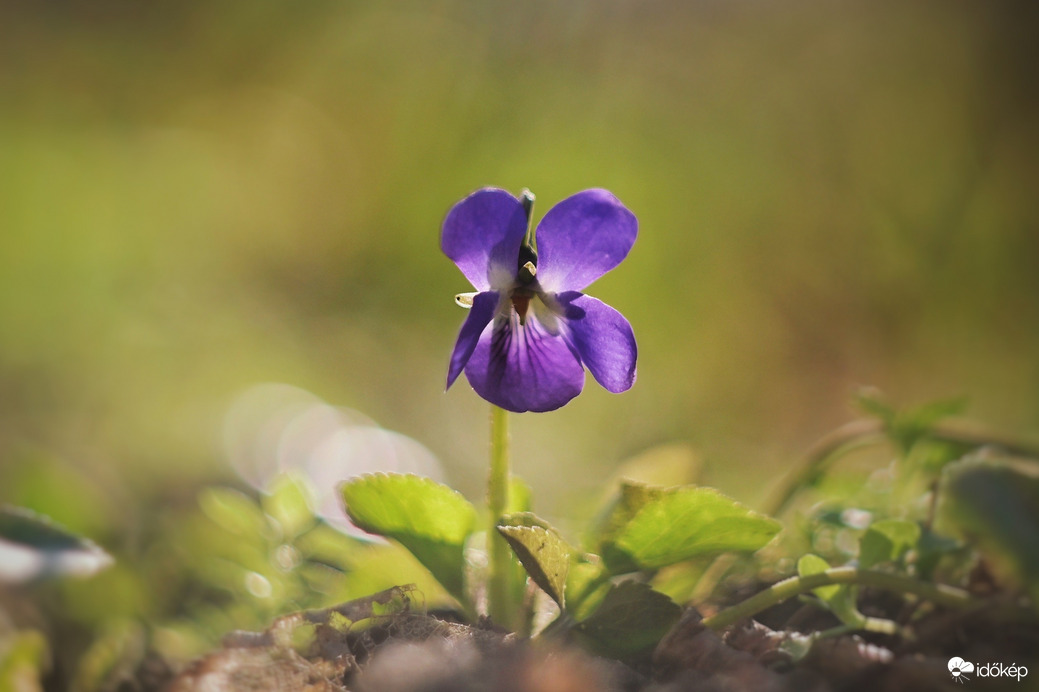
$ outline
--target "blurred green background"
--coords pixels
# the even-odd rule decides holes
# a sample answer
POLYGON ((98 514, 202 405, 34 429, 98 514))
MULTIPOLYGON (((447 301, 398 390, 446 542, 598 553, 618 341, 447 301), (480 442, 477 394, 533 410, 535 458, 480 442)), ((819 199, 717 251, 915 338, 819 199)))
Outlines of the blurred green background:
POLYGON ((757 501, 811 441, 855 414, 848 403, 856 386, 873 384, 904 403, 965 394, 972 415, 1011 435, 1039 431, 1039 232, 1036 8, 1031 2, 598 2, 214 3, 192 2, 7 2, 0 25, 0 499, 48 513, 121 555, 134 555, 167 513, 193 503, 202 484, 234 479, 221 436, 234 397, 257 382, 286 382, 422 442, 442 462, 445 480, 476 501, 482 497, 487 441, 487 408, 462 381, 444 394, 447 359, 464 315, 451 298, 469 285, 437 248, 440 222, 452 203, 484 184, 536 192, 536 218, 569 194, 591 186, 609 188, 639 217, 640 237, 628 261, 588 290, 627 315, 639 341, 639 379, 631 393, 610 396, 589 379, 585 394, 557 413, 514 417, 515 470, 533 485, 539 512, 565 518, 625 459, 661 442, 689 442, 705 461, 705 481, 749 503, 757 501))

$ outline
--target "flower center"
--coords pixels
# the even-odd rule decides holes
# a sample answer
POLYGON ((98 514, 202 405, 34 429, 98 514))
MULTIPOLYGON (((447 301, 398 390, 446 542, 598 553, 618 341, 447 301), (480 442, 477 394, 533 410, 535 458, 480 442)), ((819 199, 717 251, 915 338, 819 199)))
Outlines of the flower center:
POLYGON ((537 253, 529 244, 524 243, 520 249, 517 265, 517 280, 522 285, 527 285, 532 284, 536 276, 537 253))
POLYGON ((520 319, 520 324, 524 326, 531 299, 536 295, 537 290, 536 277, 537 271, 536 267, 537 257, 536 253, 528 243, 524 243, 521 247, 518 260, 518 268, 516 276, 516 286, 510 293, 510 298, 513 308, 520 319))
POLYGON ((527 312, 530 306, 530 302, 533 295, 529 292, 521 289, 514 292, 511 296, 512 305, 519 318, 521 326, 525 323, 527 312))

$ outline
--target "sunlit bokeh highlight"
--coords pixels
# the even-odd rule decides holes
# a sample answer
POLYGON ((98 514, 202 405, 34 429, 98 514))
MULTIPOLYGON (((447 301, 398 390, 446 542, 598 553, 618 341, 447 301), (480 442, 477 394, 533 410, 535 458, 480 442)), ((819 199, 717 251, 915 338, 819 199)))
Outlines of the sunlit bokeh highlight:
POLYGON ((242 479, 261 492, 267 491, 278 474, 293 474, 305 483, 312 496, 316 513, 332 524, 356 535, 365 535, 347 521, 337 490, 338 483, 366 473, 408 473, 424 476, 442 482, 444 474, 439 461, 423 445, 401 434, 380 428, 370 419, 358 412, 328 405, 309 392, 288 385, 272 383, 257 385, 243 392, 230 407, 224 425, 224 441, 229 462, 242 479))

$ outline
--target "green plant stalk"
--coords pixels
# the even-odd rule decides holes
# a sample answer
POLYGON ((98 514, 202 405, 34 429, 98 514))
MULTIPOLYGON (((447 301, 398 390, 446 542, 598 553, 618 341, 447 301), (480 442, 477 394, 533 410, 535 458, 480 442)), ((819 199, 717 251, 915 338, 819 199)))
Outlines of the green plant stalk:
POLYGON ((736 562, 738 556, 732 553, 726 553, 716 557, 703 572, 697 581, 689 598, 690 603, 697 604, 707 602, 720 582, 736 562))
POLYGON ((901 575, 852 567, 835 567, 820 573, 804 576, 795 576, 779 582, 740 603, 704 619, 703 624, 713 630, 721 629, 758 613, 785 600, 820 587, 838 584, 854 584, 913 594, 937 604, 952 608, 965 608, 976 604, 967 591, 955 587, 932 584, 901 575))
MULTIPOLYGON (((872 419, 862 419, 849 422, 820 439, 809 451, 797 471, 789 477, 771 501, 762 510, 769 516, 777 516, 785 510, 797 494, 814 484, 841 457, 859 448, 889 441, 884 424, 880 421, 872 419)), ((995 446, 1006 454, 1032 459, 1039 459, 1039 449, 1031 444, 1001 437, 983 430, 974 430, 940 425, 929 431, 927 436, 933 440, 975 448, 988 445, 995 446)))
POLYGON ((497 529, 500 518, 505 514, 508 503, 508 491, 510 475, 510 454, 507 410, 491 405, 491 458, 487 497, 489 520, 487 535, 487 545, 489 572, 488 581, 488 615, 498 624, 508 626, 513 618, 509 610, 509 582, 510 566, 509 547, 497 529))
POLYGON ((764 514, 775 517, 782 513, 797 494, 817 481, 838 458, 858 448, 884 441, 884 428, 880 422, 870 419, 862 419, 853 421, 842 426, 823 437, 810 449, 798 470, 788 478, 779 492, 763 509, 764 514))
POLYGON ((911 637, 905 629, 892 620, 863 616, 859 622, 848 624, 843 624, 811 635, 817 639, 837 637, 856 632, 865 631, 907 638, 911 637))

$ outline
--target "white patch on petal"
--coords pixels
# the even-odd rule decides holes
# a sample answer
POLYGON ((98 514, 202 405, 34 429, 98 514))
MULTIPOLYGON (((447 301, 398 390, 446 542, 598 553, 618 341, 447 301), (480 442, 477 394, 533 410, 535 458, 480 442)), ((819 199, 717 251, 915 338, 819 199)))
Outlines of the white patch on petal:
POLYGON ((489 269, 488 274, 488 278, 490 285, 490 290, 505 294, 510 292, 514 288, 516 279, 516 273, 514 269, 499 265, 492 265, 489 269))
POLYGON ((531 306, 534 315, 546 332, 553 336, 558 336, 562 328, 562 322, 560 318, 563 314, 563 309, 553 297, 540 291, 535 298, 531 301, 531 306))

